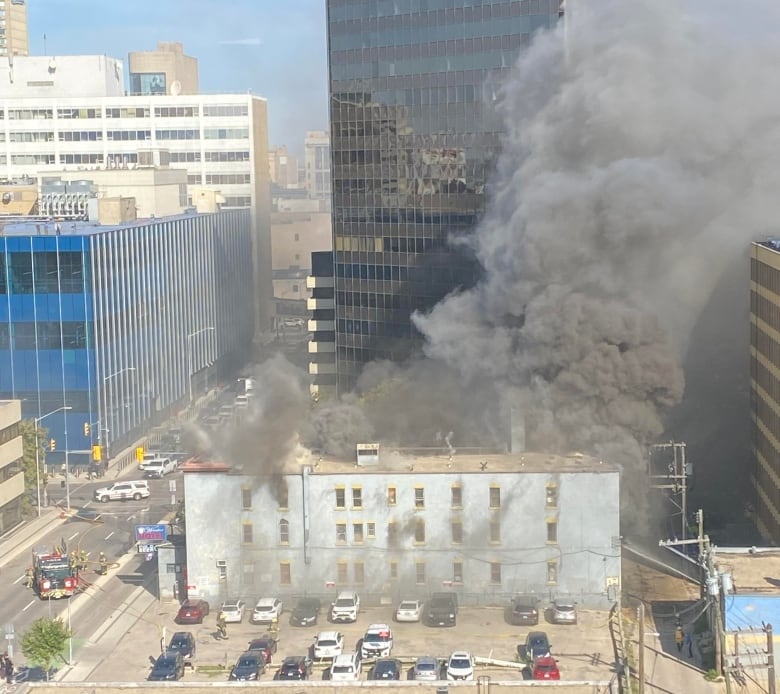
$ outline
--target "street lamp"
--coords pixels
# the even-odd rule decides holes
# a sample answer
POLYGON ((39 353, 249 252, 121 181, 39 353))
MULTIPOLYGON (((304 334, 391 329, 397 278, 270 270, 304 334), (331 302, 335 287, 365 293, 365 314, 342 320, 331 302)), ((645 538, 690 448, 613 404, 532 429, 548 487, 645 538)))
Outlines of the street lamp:
POLYGON ((193 399, 192 388, 192 378, 191 355, 191 344, 190 340, 198 335, 208 331, 215 331, 215 326, 209 326, 189 334, 186 336, 187 342, 187 357, 188 379, 188 390, 189 400, 191 403, 193 399))
MULTIPOLYGON (((103 417, 99 418, 98 422, 105 419, 108 413, 108 401, 106 387, 107 382, 115 377, 127 372, 136 372, 136 367, 126 367, 108 375, 103 378, 103 394, 104 408, 103 417)), ((99 441, 100 443, 100 434, 101 430, 107 433, 105 444, 106 446, 106 460, 108 465, 109 454, 108 449, 108 437, 109 429, 101 427, 98 433, 99 441)), ((113 416, 109 421, 109 425, 113 427, 113 416)))
MULTIPOLYGON (((48 417, 61 411, 67 411, 73 408, 70 406, 63 406, 34 419, 34 429, 36 460, 36 474, 37 496, 38 517, 41 517, 41 499, 40 476, 40 469, 39 458, 40 446, 38 438, 38 422, 48 417)), ((67 466, 66 464, 66 485, 67 483, 67 466)))

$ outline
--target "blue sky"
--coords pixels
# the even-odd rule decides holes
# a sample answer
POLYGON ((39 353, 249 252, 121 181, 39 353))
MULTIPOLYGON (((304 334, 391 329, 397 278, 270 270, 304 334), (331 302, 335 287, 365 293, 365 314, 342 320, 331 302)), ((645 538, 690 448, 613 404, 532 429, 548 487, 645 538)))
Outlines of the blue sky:
POLYGON ((286 144, 293 152, 302 153, 305 130, 327 128, 327 61, 324 0, 28 0, 28 17, 31 54, 44 54, 44 33, 47 54, 103 54, 122 59, 127 67, 127 55, 129 51, 154 49, 159 40, 181 41, 186 53, 198 59, 201 92, 250 92, 267 98, 269 106, 269 145, 286 144))

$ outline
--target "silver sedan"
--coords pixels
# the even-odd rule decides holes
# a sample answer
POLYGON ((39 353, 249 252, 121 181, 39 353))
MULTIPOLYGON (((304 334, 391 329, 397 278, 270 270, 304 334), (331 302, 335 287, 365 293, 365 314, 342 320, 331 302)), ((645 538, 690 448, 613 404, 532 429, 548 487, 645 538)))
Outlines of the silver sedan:
POLYGON ((402 600, 399 604, 396 611, 395 618, 397 622, 418 622, 420 621, 423 608, 423 603, 417 600, 402 600))

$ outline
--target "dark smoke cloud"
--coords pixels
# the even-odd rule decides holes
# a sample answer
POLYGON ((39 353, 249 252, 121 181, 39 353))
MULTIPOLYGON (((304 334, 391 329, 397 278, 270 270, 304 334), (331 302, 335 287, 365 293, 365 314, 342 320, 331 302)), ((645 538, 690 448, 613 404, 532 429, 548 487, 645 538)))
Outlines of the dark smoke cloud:
POLYGON ((681 365, 693 324, 729 261, 778 214, 773 180, 780 149, 780 100, 773 72, 780 54, 776 37, 756 27, 778 27, 778 10, 771 2, 749 2, 736 13, 730 1, 602 0, 596 3, 571 3, 568 28, 538 36, 521 58, 502 94, 500 108, 508 130, 492 189, 492 203, 472 243, 486 275, 475 289, 449 297, 427 315, 415 315, 415 323, 427 339, 426 354, 472 381, 489 381, 505 405, 518 404, 526 419, 529 448, 543 450, 583 450, 623 465, 629 473, 642 469, 646 446, 663 432, 665 412, 681 399, 684 387, 681 365))

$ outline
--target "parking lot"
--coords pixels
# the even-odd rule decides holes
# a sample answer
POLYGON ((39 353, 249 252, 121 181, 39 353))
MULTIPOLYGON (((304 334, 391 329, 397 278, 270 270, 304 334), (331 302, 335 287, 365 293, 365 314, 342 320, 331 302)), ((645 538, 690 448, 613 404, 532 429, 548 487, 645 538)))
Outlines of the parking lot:
MULTIPOLYGON (((285 656, 306 655, 319 631, 336 630, 344 634, 344 652, 356 650, 368 624, 388 622, 393 630, 394 642, 392 657, 403 660, 405 674, 418 656, 429 655, 444 659, 454 650, 468 650, 476 657, 475 677, 488 676, 495 681, 523 680, 524 675, 519 664, 513 667, 481 663, 484 658, 512 662, 516 661, 517 645, 523 643, 529 630, 542 630, 548 633, 553 656, 558 660, 562 680, 592 680, 609 681, 612 677, 612 648, 608 627, 608 613, 598 611, 580 611, 577 625, 551 625, 542 618, 536 627, 511 626, 505 622, 503 609, 496 607, 461 607, 456 627, 434 628, 417 623, 394 623, 392 607, 369 607, 361 610, 357 623, 333 625, 323 617, 316 627, 294 627, 289 624, 289 604, 280 621, 278 651, 261 679, 269 682, 285 656)), ((160 638, 170 639, 174 631, 192 631, 198 644, 194 670, 186 669, 185 681, 213 682, 227 679, 231 668, 249 641, 265 632, 265 627, 248 623, 249 610, 240 624, 228 624, 228 640, 216 640, 216 605, 202 625, 179 626, 173 621, 179 605, 154 603, 130 629, 113 651, 91 674, 90 682, 137 682, 147 679, 152 661, 160 654, 160 638), (156 625, 158 637, 153 637, 152 624, 156 625)), ((315 662, 312 679, 325 679, 328 664, 315 662)), ((371 663, 364 663, 361 680, 367 678, 371 663)))

